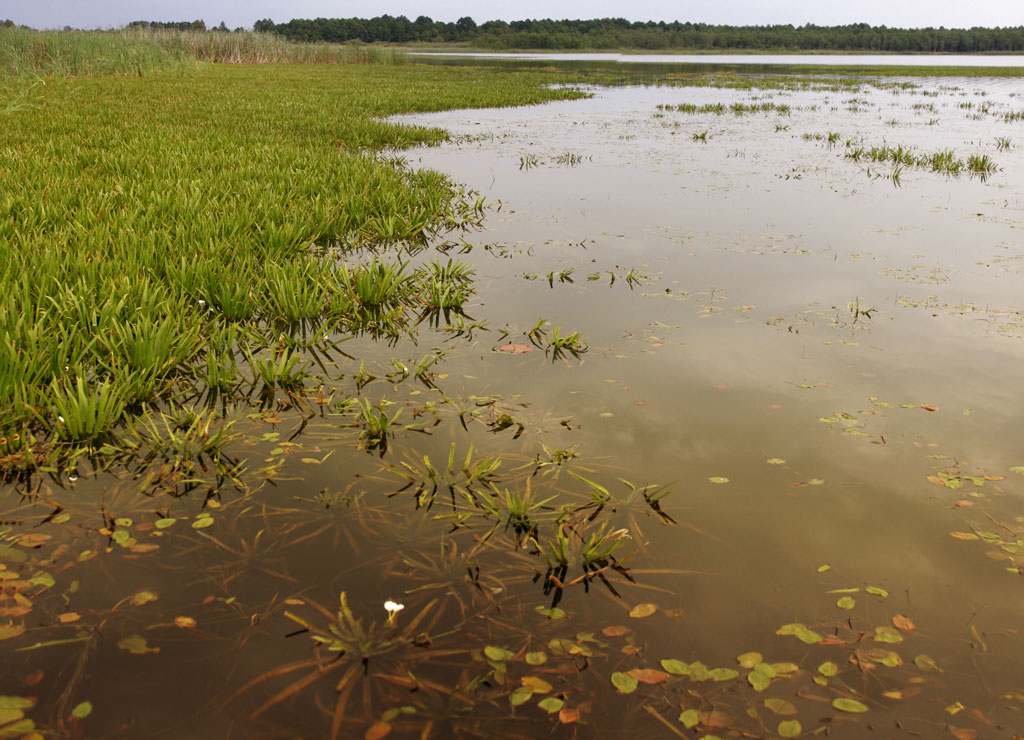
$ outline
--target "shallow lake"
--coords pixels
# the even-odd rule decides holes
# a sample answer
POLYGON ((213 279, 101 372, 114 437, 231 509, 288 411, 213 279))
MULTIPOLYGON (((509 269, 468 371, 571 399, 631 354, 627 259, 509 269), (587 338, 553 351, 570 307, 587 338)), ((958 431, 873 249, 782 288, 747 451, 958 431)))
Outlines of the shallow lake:
POLYGON ((648 65, 655 64, 782 65, 870 65, 915 66, 968 66, 973 67, 1024 66, 1024 56, 1018 55, 860 54, 651 54, 510 52, 477 53, 470 52, 410 52, 420 60, 438 59, 450 64, 453 59, 473 59, 479 62, 504 59, 560 61, 605 62, 648 65))
POLYGON ((456 328, 422 324, 416 336, 388 345, 355 338, 327 363, 326 393, 391 400, 395 434, 375 450, 336 417, 329 399, 302 423, 272 407, 245 418, 237 454, 251 464, 245 485, 207 486, 180 498, 139 496, 140 475, 46 482, 23 504, 10 484, 0 517, 23 541, 0 548, 1 577, 47 589, 31 619, 39 639, 4 653, 4 695, 34 689, 57 716, 88 698, 95 707, 87 737, 747 737, 903 737, 1010 738, 1024 733, 1024 508, 1022 268, 1024 257, 1024 85, 1014 79, 918 78, 848 86, 817 77, 794 85, 592 87, 590 99, 527 108, 418 114, 396 120, 447 128, 451 144, 399 153, 411 166, 441 170, 489 200, 484 227, 434 246, 475 268, 476 295, 456 328), (427 385, 401 370, 433 354, 427 385), (959 175, 933 171, 931 154, 964 165, 959 175), (971 155, 992 165, 981 175, 968 172, 971 155), (68 512, 47 518, 58 490, 68 512))

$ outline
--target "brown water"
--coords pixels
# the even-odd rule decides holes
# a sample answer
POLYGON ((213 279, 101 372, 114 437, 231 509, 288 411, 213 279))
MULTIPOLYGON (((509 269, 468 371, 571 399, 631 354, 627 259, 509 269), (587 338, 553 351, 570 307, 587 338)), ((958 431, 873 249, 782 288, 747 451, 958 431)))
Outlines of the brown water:
MULTIPOLYGON (((1024 540, 1021 362, 1024 357, 1020 264, 1024 254, 1024 124, 1001 116, 1024 108, 1016 80, 917 80, 918 89, 798 92, 662 88, 599 88, 592 99, 531 108, 409 116, 400 120, 446 127, 453 144, 405 153, 411 164, 446 171, 493 202, 484 231, 459 237, 449 254, 475 266, 477 295, 466 312, 486 326, 458 335, 421 325, 418 336, 390 347, 353 339, 327 370, 324 405, 311 400, 307 423, 294 408, 249 412, 236 452, 250 467, 237 483, 218 487, 209 475, 189 494, 172 498, 136 472, 70 482, 66 475, 4 489, 1 559, 7 621, 28 631, 4 639, 0 694, 37 698, 27 717, 66 736, 89 737, 413 737, 760 737, 800 736, 1009 738, 1024 734, 1024 594, 1019 566, 1024 540), (906 168, 894 185, 891 166, 845 159, 845 140, 992 156, 1001 169, 983 181, 906 168), (473 505, 460 469, 472 443, 473 458, 502 457, 491 488, 556 498, 534 513, 535 541, 484 513, 497 499, 478 483, 473 505), (384 454, 369 453, 335 402, 353 393, 360 366, 377 376, 361 395, 394 401, 401 425, 384 454), (559 504, 572 550, 601 527, 621 543, 599 576, 586 579, 578 561, 551 575, 546 560, 559 504), (556 359, 536 348, 519 355, 496 348, 523 344, 538 319, 582 335, 589 351, 556 359), (342 595, 376 641, 367 652, 330 650, 328 625, 342 595), (657 110, 658 104, 768 102, 790 105, 791 114, 699 115, 657 110), (401 472, 445 469, 452 443, 457 490, 407 487, 401 472), (386 366, 392 356, 409 366, 434 348, 443 350, 431 388, 386 366), (622 481, 669 490, 654 508, 622 481), (624 694, 612 682, 631 669, 640 685, 624 694), (609 492, 603 508, 592 504, 590 481, 609 492), (383 604, 390 598, 406 605, 389 623, 383 604), (83 700, 94 708, 83 721, 68 716, 83 700)), ((339 616, 334 637, 350 643, 349 621, 339 616)))

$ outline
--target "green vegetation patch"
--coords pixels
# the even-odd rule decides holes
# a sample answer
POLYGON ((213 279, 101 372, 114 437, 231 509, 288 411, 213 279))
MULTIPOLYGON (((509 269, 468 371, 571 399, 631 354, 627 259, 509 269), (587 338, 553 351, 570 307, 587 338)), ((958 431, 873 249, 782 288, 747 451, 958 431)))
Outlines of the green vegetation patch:
POLYGON ((42 460, 54 446, 99 448, 155 402, 205 397, 243 385, 294 390, 303 385, 299 353, 307 336, 338 338, 364 331, 394 332, 421 310, 457 311, 470 293, 465 268, 439 264, 413 270, 394 260, 361 258, 352 250, 396 243, 423 245, 432 234, 478 223, 483 206, 440 173, 413 169, 379 152, 446 140, 445 131, 374 120, 397 112, 534 103, 577 96, 576 91, 545 89, 546 76, 406 66, 352 65, 206 65, 185 76, 172 70, 141 77, 54 79, 36 85, 10 84, 0 101, 0 433, 4 466, 42 460))

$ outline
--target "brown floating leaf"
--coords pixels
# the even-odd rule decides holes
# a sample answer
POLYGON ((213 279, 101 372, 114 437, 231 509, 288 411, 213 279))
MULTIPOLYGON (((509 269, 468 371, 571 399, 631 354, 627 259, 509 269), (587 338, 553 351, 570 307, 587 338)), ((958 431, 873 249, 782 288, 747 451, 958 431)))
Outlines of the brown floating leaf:
POLYGON ((58 619, 61 624, 65 624, 72 623, 78 621, 82 616, 76 612, 66 612, 58 615, 58 619))
POLYGON ((972 728, 958 728, 951 726, 949 728, 952 735, 959 740, 977 740, 977 731, 972 728))
POLYGON ((608 637, 617 637, 629 634, 632 630, 625 626, 615 625, 603 628, 602 630, 602 634, 608 637))
POLYGON ((129 547, 129 551, 138 554, 143 554, 153 552, 159 549, 159 545, 150 543, 142 543, 138 544, 135 544, 129 547))
POLYGON ((632 618, 644 618, 652 615, 656 612, 658 607, 652 603, 643 603, 637 605, 630 611, 629 616, 632 618))
POLYGON ((703 712, 700 715, 700 723, 709 729, 722 728, 722 729, 730 727, 734 721, 730 715, 724 712, 715 710, 717 711, 703 712))
POLYGON ((45 675, 43 670, 37 668, 28 675, 21 683, 26 687, 32 687, 41 682, 45 675))
POLYGON ((569 724, 577 721, 580 717, 580 711, 576 708, 563 707, 558 713, 559 721, 563 724, 569 724))
POLYGON ((552 685, 546 681, 536 676, 525 676, 521 678, 522 685, 529 688, 535 693, 547 693, 553 690, 552 685))
POLYGON ((0 641, 18 636, 25 632, 25 627, 20 625, 15 625, 0 625, 0 641))
POLYGON ((31 548, 38 547, 45 543, 51 539, 51 535, 30 533, 22 535, 18 538, 17 542, 20 546, 31 548))
POLYGON ((497 348, 497 351, 513 354, 518 354, 530 352, 535 349, 532 345, 521 343, 512 343, 504 345, 497 348))
POLYGON ((669 678, 669 674, 656 669, 644 668, 642 669, 632 669, 626 673, 642 683, 651 684, 658 684, 664 682, 669 678))
POLYGON ((962 532, 956 531, 958 532, 951 532, 950 535, 955 538, 967 541, 970 541, 979 539, 978 535, 972 533, 962 532))
POLYGON ((368 728, 364 736, 364 740, 380 740, 390 734, 392 728, 390 724, 379 720, 368 728))
POLYGON ((915 625, 911 619, 899 614, 895 614, 892 619, 894 626, 903 631, 910 631, 915 629, 915 625))
POLYGON ((930 412, 934 412, 938 410, 938 407, 932 405, 926 404, 920 404, 920 408, 930 412))
POLYGON ((177 627, 185 629, 191 629, 196 627, 196 621, 194 618, 185 616, 179 616, 174 618, 174 623, 177 627))

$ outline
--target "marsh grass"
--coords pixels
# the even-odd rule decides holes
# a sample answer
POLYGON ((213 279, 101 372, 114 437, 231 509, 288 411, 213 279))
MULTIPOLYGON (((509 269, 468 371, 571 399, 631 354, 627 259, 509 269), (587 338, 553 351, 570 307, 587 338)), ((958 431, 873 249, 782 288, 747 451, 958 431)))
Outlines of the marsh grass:
MULTIPOLYGON (((370 120, 400 111, 536 102, 576 96, 572 91, 542 89, 543 76, 493 74, 494 84, 476 85, 480 71, 365 65, 209 65, 188 71, 154 71, 150 76, 88 77, 9 85, 4 91, 22 100, 30 92, 33 102, 5 116, 0 133, 0 420, 0 437, 20 439, 18 450, 37 450, 39 445, 84 445, 96 452, 127 428, 143 407, 176 398, 228 398, 250 383, 255 390, 301 394, 320 352, 357 333, 390 338, 411 329, 424 306, 453 318, 472 294, 472 270, 458 260, 411 269, 406 261, 383 253, 397 244, 417 251, 436 233, 476 228, 486 206, 443 175, 380 158, 372 153, 445 140, 442 130, 370 120)), ((85 34, 90 43, 104 44, 106 36, 85 34)), ((136 45, 126 42, 117 48, 128 54, 136 45)))
POLYGON ((792 109, 789 105, 783 104, 778 105, 772 102, 747 104, 738 102, 727 106, 722 103, 712 103, 700 105, 685 103, 675 105, 667 104, 661 104, 657 106, 657 110, 678 112, 692 114, 708 114, 723 115, 727 113, 731 113, 736 116, 747 115, 762 112, 775 112, 781 115, 790 115, 792 109))
POLYGON ((401 64, 406 62, 405 55, 393 50, 356 44, 294 43, 274 34, 247 32, 226 33, 191 31, 128 29, 117 31, 40 31, 15 27, 0 27, 0 77, 29 75, 33 76, 148 75, 158 70, 171 69, 185 71, 197 62, 260 64, 275 63, 334 64, 401 64))
MULTIPOLYGON (((894 146, 889 145, 875 146, 867 149, 848 140, 844 157, 856 162, 864 161, 878 164, 891 163, 895 166, 893 181, 898 185, 899 175, 903 168, 913 167, 952 176, 966 173, 983 179, 996 172, 1000 168, 988 154, 970 155, 966 160, 959 158, 953 150, 943 150, 927 153, 920 153, 913 147, 898 144, 894 146)), ((829 142, 833 141, 830 133, 829 142)))

